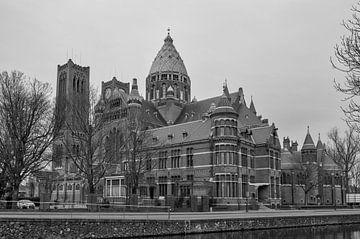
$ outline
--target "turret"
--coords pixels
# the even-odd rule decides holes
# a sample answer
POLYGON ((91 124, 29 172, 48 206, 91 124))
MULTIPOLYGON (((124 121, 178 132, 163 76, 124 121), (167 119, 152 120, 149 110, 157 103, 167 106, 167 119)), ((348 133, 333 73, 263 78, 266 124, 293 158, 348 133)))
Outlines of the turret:
POLYGON ((312 138, 309 131, 309 125, 307 128, 307 132, 302 149, 301 150, 302 160, 304 163, 307 162, 317 162, 317 157, 316 148, 315 146, 312 138))
POLYGON ((251 101, 249 110, 250 109, 256 116, 257 113, 253 102, 253 98, 251 96, 251 101))
POLYGON ((217 104, 215 110, 213 105, 209 108, 210 118, 212 121, 213 134, 215 137, 230 136, 237 136, 237 131, 238 121, 237 123, 238 114, 231 105, 227 96, 226 97, 225 87, 224 87, 222 96, 220 98, 217 104))
POLYGON ((142 103, 142 98, 139 94, 138 89, 137 80, 138 79, 134 78, 132 84, 132 86, 130 94, 128 100, 128 107, 141 107, 142 103))

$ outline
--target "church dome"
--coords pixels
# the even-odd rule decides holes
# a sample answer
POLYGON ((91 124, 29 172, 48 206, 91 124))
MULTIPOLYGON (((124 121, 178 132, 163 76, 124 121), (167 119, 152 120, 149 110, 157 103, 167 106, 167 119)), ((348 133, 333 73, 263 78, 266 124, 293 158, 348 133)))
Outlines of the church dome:
POLYGON ((159 72, 177 72, 184 75, 187 75, 187 71, 185 67, 184 63, 176 49, 174 45, 173 44, 173 40, 170 35, 169 32, 167 36, 164 40, 164 43, 162 47, 155 58, 150 69, 149 75, 150 74, 151 74, 159 72))

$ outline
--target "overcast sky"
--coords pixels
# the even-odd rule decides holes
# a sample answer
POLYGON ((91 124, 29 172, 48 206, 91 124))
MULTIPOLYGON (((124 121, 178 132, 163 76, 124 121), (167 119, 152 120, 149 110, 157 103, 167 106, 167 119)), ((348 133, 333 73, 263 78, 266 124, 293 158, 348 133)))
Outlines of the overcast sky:
POLYGON ((343 76, 332 68, 329 61, 336 43, 340 43, 340 38, 345 32, 340 23, 351 15, 350 8, 356 2, 352 0, 293 0, 175 1, 170 0, 158 1, 114 1, 64 0, 60 1, 38 0, 34 1, 24 0, 0 0, 0 71, 17 69, 32 77, 51 84, 55 93, 57 64, 65 64, 68 58, 73 58, 76 63, 90 67, 90 78, 93 85, 100 87, 101 81, 109 81, 114 75, 121 81, 129 82, 133 78, 138 78, 141 94, 145 95, 145 80, 152 62, 162 45, 167 33, 166 29, 170 27, 175 46, 183 59, 192 83, 192 95, 199 100, 222 94, 222 84, 226 78, 231 92, 243 87, 248 105, 252 95, 258 113, 277 125, 281 139, 288 136, 302 145, 308 124, 315 143, 320 132, 323 142, 327 141, 327 132, 335 125, 344 131, 345 127, 340 106, 346 104, 340 100, 344 97, 333 89, 333 80, 343 81, 343 76))

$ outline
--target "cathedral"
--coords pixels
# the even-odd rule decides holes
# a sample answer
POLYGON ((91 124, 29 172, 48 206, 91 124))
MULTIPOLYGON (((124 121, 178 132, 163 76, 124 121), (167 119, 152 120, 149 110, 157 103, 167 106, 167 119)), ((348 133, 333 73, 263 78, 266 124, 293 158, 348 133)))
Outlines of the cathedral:
MULTIPOLYGON (((253 205, 262 204, 277 208, 281 203, 281 149, 277 127, 261 117, 256 110, 253 100, 248 104, 245 99, 243 87, 231 92, 225 83, 217 96, 201 100, 192 99, 191 81, 197 79, 191 79, 187 71, 183 60, 174 45, 173 39, 168 32, 161 48, 153 61, 145 81, 146 90, 142 97, 138 89, 138 80, 133 78, 132 83, 122 82, 115 78, 102 82, 100 98, 94 109, 96 123, 101 125, 103 135, 110 135, 121 131, 124 123, 132 120, 134 112, 139 112, 145 125, 144 130, 151 136, 142 150, 148 152, 146 168, 139 177, 139 184, 136 190, 137 202, 141 205, 167 205, 180 208, 190 207, 194 210, 208 210, 209 206, 242 208, 249 203, 253 205)), ((89 107, 89 67, 82 67, 69 60, 66 64, 58 66, 57 79, 57 104, 62 106, 66 121, 74 121, 67 110, 66 101, 89 107)), ((53 162, 53 170, 59 173, 52 195, 52 200, 67 202, 82 202, 86 200, 86 182, 77 171, 74 165, 65 154, 61 154, 62 142, 55 142, 53 151, 59 152, 53 162)), ((110 202, 127 203, 126 199, 129 195, 127 174, 128 162, 125 157, 117 157, 117 162, 104 176, 97 189, 97 193, 110 202)))

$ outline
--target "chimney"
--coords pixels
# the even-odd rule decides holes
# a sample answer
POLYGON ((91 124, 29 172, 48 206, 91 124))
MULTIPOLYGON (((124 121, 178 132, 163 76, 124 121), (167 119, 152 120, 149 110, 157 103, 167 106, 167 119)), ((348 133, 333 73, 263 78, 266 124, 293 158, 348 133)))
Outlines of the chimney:
POLYGON ((289 150, 290 152, 290 141, 289 137, 285 138, 284 136, 283 141, 283 146, 284 150, 285 148, 289 150))
POLYGON ((297 141, 292 141, 291 144, 291 151, 293 152, 298 151, 298 147, 297 149, 298 145, 297 141))

